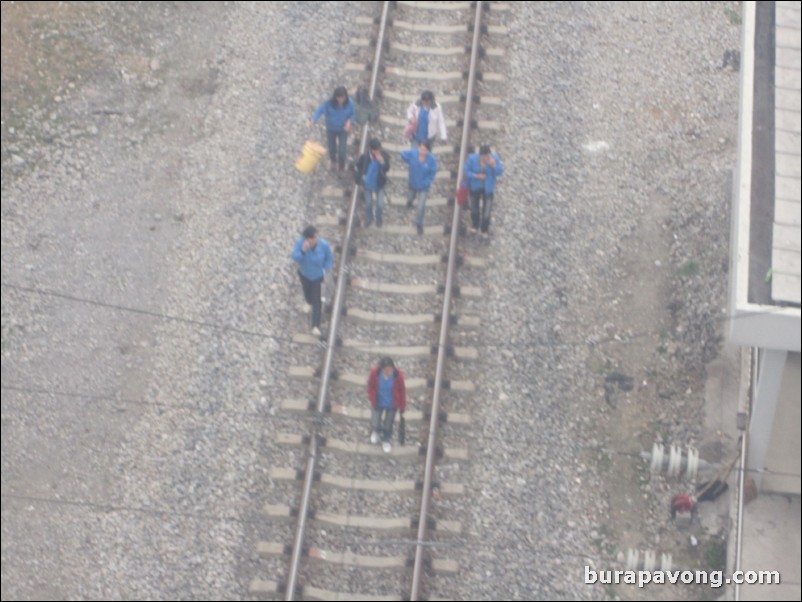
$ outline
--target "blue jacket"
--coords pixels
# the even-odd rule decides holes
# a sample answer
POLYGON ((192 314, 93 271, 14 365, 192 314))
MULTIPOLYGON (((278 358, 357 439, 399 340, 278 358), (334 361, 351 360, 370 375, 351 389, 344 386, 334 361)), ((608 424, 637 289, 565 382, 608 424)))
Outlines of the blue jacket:
POLYGON ((419 160, 419 152, 418 148, 411 148, 400 153, 401 159, 409 165, 409 187, 415 191, 429 190, 437 172, 437 161, 435 156, 430 151, 422 164, 419 160))
POLYGON ((346 121, 355 119, 355 106, 350 97, 344 107, 334 106, 330 99, 321 104, 315 112, 313 116, 313 123, 316 123, 322 115, 325 115, 327 130, 338 132, 343 131, 346 121))
POLYGON ((377 160, 371 160, 363 179, 364 181, 364 186, 365 190, 374 191, 378 189, 379 174, 382 168, 377 160))
POLYGON ((385 408, 389 409, 393 408, 393 389, 395 381, 395 376, 391 375, 389 379, 385 379, 382 371, 379 371, 378 380, 378 385, 377 406, 380 408, 385 408))
POLYGON ((503 174, 503 167, 499 157, 495 152, 491 154, 496 163, 495 169, 492 165, 485 165, 483 169, 480 169, 480 153, 475 153, 470 155, 465 165, 464 170, 465 174, 468 178, 471 191, 475 192, 484 190, 485 194, 494 194, 495 182, 496 178, 503 174), (483 180, 474 177, 476 173, 485 173, 485 179, 483 180))
POLYGON ((358 159, 356 167, 355 182, 358 185, 362 185, 369 190, 380 190, 384 188, 386 184, 387 174, 390 168, 390 158, 387 152, 382 149, 381 154, 384 162, 382 166, 378 161, 374 161, 369 151, 365 153, 358 159), (375 186, 371 187, 367 181, 368 172, 374 165, 378 168, 375 186))
POLYGON ((291 257, 299 266, 299 272, 306 278, 313 281, 321 280, 332 267, 333 261, 333 256, 331 248, 328 242, 318 237, 316 246, 305 253, 301 252, 305 238, 301 237, 296 242, 291 257))

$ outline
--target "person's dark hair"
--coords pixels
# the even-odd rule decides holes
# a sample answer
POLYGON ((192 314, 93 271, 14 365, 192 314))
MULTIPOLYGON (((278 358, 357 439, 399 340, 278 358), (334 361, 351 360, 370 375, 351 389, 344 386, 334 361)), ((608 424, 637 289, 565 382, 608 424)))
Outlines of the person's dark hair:
POLYGON ((482 144, 480 147, 480 152, 479 150, 480 155, 486 155, 491 153, 491 150, 490 145, 486 144, 482 144))
POLYGON ((433 106, 436 104, 434 94, 430 91, 426 90, 421 93, 421 101, 426 100, 431 101, 431 102, 433 106))
POLYGON ((377 150, 381 149, 381 143, 378 138, 371 138, 369 142, 369 146, 370 150, 377 150))
POLYGON ((349 97, 348 92, 344 86, 337 86, 334 91, 330 101, 332 106, 339 106, 337 99, 338 96, 344 96, 345 98, 342 106, 348 105, 349 97))
POLYGON ((420 140, 418 144, 426 147, 428 151, 431 151, 431 142, 428 140, 420 140))
POLYGON ((389 366, 395 368, 393 360, 389 357, 382 357, 379 363, 379 368, 382 369, 389 366))
POLYGON ((308 239, 314 237, 317 233, 317 229, 313 226, 309 225, 304 229, 302 234, 305 239, 308 239))

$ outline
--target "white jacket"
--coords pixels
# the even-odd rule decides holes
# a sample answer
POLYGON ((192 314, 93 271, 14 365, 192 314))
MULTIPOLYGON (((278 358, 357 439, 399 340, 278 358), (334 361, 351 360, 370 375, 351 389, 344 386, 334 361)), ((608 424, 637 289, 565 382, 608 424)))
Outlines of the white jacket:
MULTIPOLYGON (((429 109, 428 132, 427 139, 432 139, 439 133, 441 141, 447 141, 446 121, 440 104, 439 103, 429 109)), ((417 103, 413 102, 407 110, 407 120, 417 119, 420 107, 417 103)))

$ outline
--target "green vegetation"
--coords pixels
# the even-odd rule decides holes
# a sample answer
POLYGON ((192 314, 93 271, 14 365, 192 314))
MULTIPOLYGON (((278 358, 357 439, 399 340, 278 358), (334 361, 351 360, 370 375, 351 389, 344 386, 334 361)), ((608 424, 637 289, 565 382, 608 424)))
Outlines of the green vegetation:
POLYGON ((668 343, 669 336, 667 331, 663 330, 659 334, 660 342, 656 349, 659 354, 664 355, 668 352, 668 347, 667 343, 668 343))
POLYGON ((733 7, 727 6, 724 9, 725 14, 729 20, 732 25, 741 25, 742 21, 741 12, 733 7))
POLYGON ((679 275, 685 277, 689 277, 697 275, 700 271, 700 267, 698 263, 692 260, 687 260, 679 269, 679 275))
POLYGON ((606 524, 602 524, 599 529, 599 536, 593 539, 593 543, 600 555, 605 556, 611 556, 615 554, 615 538, 612 528, 606 524))
POLYGON ((659 439, 666 441, 668 440, 670 434, 670 430, 669 425, 658 419, 651 422, 650 426, 652 431, 655 435, 650 435, 652 441, 659 439))
POLYGON ((704 552, 704 558, 709 570, 724 570, 726 567, 726 542, 718 539, 714 539, 707 542, 704 552))

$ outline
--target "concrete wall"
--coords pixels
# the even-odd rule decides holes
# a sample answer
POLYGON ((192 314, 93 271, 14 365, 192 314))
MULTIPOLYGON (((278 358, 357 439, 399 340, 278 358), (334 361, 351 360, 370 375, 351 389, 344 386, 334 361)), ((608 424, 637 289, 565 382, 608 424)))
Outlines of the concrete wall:
POLYGON ((801 366, 799 353, 789 353, 787 358, 769 446, 765 464, 767 471, 763 476, 762 490, 780 493, 802 494, 802 480, 799 475, 802 474, 802 447, 800 443, 800 435, 802 431, 802 419, 800 385, 801 366))

